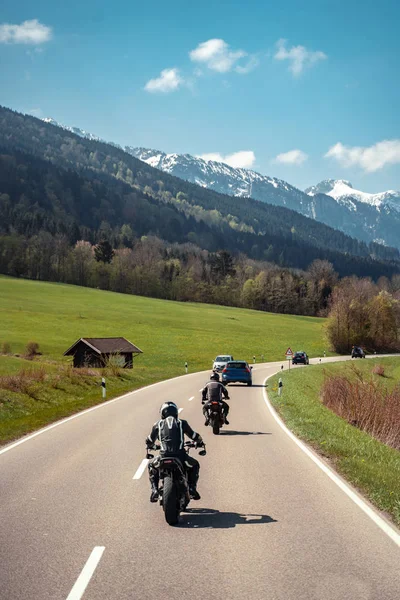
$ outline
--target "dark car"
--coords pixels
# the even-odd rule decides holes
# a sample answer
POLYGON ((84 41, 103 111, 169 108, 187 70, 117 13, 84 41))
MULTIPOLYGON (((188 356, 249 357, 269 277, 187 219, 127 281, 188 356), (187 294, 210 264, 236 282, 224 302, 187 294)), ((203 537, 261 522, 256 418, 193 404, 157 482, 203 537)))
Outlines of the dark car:
POLYGON ((353 358, 365 358, 365 354, 364 350, 360 347, 356 346, 354 346, 352 347, 351 356, 353 358))
POLYGON ((231 361, 227 363, 222 372, 222 383, 225 385, 236 382, 245 383, 249 386, 253 385, 252 384, 252 367, 249 367, 248 363, 244 361, 231 361))
POLYGON ((301 364, 308 365, 309 363, 309 358, 305 351, 299 351, 294 354, 294 355, 292 359, 292 363, 293 365, 297 364, 301 364))

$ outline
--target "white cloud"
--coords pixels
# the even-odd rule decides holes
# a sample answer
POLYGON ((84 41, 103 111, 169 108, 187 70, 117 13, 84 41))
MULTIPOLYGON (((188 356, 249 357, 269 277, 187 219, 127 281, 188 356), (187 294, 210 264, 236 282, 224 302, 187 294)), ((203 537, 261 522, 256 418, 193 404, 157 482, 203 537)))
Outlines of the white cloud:
POLYGON ((274 160, 274 162, 283 164, 292 165, 300 165, 304 163, 308 159, 308 155, 304 152, 298 149, 294 149, 285 153, 278 154, 274 160))
POLYGON ((299 76, 307 66, 309 67, 318 62, 327 58, 327 55, 321 51, 312 51, 308 50, 303 46, 292 46, 289 50, 286 46, 288 40, 280 39, 277 43, 277 50, 274 56, 275 60, 289 60, 290 62, 289 69, 294 76, 299 76))
POLYGON ((254 163, 256 159, 255 155, 253 151, 240 151, 224 156, 219 153, 207 153, 198 156, 208 162, 210 161, 221 162, 229 165, 234 168, 250 168, 254 163))
POLYGON ((44 43, 50 40, 52 36, 52 28, 42 24, 37 19, 25 21, 19 25, 4 23, 0 25, 0 43, 29 44, 39 44, 44 43))
POLYGON ((183 78, 181 77, 177 68, 172 68, 170 69, 164 69, 158 78, 152 79, 147 82, 145 86, 145 90, 152 93, 157 92, 166 93, 174 91, 184 82, 183 78))
POLYGON ((252 64, 251 68, 248 67, 253 58, 251 56, 247 66, 241 67, 235 64, 242 58, 248 56, 248 53, 242 50, 233 51, 227 43, 221 39, 211 39, 202 43, 189 53, 190 59, 194 62, 205 64, 210 69, 222 73, 230 72, 233 68, 240 73, 246 73, 253 69, 256 65, 252 64))
POLYGON ((395 164, 400 164, 400 139, 394 139, 392 140, 385 140, 368 147, 346 147, 340 142, 330 148, 325 155, 326 158, 333 158, 339 162, 342 166, 347 167, 357 166, 368 172, 374 172, 388 165, 395 164))

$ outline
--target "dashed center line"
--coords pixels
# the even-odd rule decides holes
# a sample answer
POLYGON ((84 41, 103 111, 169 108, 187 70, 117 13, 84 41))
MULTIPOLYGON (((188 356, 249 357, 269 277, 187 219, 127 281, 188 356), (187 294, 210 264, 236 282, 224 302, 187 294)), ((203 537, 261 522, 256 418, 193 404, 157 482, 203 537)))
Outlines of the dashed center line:
POLYGON ((149 461, 148 459, 143 459, 140 465, 135 473, 133 477, 133 480, 137 480, 141 478, 142 475, 146 468, 149 461))
POLYGON ((191 397, 191 399, 190 397, 188 401, 192 401, 194 398, 194 396, 191 397))
POLYGON ((184 409, 182 407, 178 409, 178 413, 179 413, 184 409))
POLYGON ((73 587, 66 600, 79 600, 81 599, 92 576, 100 560, 105 549, 105 546, 96 546, 93 550, 73 587))

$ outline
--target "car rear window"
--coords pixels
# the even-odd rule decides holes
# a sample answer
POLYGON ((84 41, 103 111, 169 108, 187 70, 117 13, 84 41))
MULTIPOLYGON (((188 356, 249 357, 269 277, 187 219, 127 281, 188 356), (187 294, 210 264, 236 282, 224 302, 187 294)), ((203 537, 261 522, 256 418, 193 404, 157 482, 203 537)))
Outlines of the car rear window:
POLYGON ((247 363, 243 362, 230 362, 227 364, 227 368, 230 369, 243 369, 247 367, 247 363))
POLYGON ((297 352, 296 351, 295 356, 302 357, 306 354, 303 352, 297 352))

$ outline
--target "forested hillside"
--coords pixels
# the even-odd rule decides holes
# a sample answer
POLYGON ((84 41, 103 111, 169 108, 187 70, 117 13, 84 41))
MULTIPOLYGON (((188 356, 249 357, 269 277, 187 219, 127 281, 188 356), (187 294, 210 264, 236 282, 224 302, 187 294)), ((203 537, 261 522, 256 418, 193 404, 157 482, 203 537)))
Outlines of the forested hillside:
POLYGON ((235 253, 242 252, 255 259, 272 261, 280 265, 305 269, 316 258, 331 260, 340 275, 369 275, 376 278, 383 274, 390 276, 397 270, 398 251, 375 244, 368 246, 337 231, 306 218, 293 211, 248 199, 234 199, 183 181, 154 169, 114 146, 84 139, 32 117, 21 115, 7 109, 0 109, 1 180, 0 225, 3 234, 15 232, 28 237, 42 230, 67 235, 71 244, 81 239, 95 242, 125 224, 129 225, 137 236, 152 234, 171 242, 190 242, 209 251, 225 249, 235 253))

